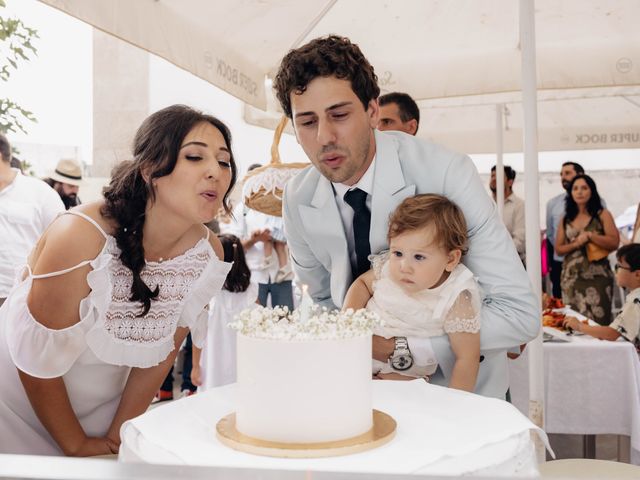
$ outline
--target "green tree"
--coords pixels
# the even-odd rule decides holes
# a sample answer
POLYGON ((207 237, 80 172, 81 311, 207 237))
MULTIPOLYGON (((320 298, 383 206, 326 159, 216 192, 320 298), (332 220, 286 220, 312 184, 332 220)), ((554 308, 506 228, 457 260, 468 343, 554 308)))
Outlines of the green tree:
MULTIPOLYGON (((28 61, 30 57, 38 53, 32 42, 35 38, 39 38, 36 30, 25 26, 21 20, 14 18, 9 18, 0 14, 0 82, 6 82, 13 71, 17 69, 20 61, 28 61)), ((25 109, 8 98, 0 98, 0 133, 15 132, 19 130, 26 133, 25 124, 26 120, 33 122, 37 121, 32 112, 25 109)), ((0 9, 7 7, 4 0, 0 0, 0 9)))

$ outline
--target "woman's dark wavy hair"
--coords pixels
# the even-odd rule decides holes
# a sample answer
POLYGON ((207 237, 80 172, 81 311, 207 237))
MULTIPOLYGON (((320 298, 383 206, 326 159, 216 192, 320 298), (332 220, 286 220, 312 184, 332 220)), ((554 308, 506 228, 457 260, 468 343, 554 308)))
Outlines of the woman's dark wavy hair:
POLYGON ((353 91, 358 96, 366 111, 370 101, 378 98, 380 91, 374 69, 362 53, 358 46, 345 37, 331 35, 326 37, 318 38, 288 53, 283 59, 273 84, 278 99, 287 117, 292 118, 290 93, 303 94, 309 83, 316 78, 334 76, 339 79, 349 80, 353 91))
POLYGON ((591 196, 586 206, 588 212, 591 217, 597 217, 603 209, 602 203, 595 182, 590 176, 583 174, 576 176, 571 182, 568 190, 568 194, 565 200, 565 209, 564 226, 574 220, 578 214, 578 207, 572 196, 572 190, 576 181, 580 179, 584 180, 587 184, 591 192, 591 196))
POLYGON ((133 277, 130 300, 142 302, 142 310, 140 317, 146 315, 150 309, 151 299, 158 297, 159 289, 152 290, 145 284, 140 275, 145 263, 143 243, 143 227, 145 220, 145 213, 148 200, 155 201, 155 192, 152 186, 153 180, 170 174, 175 168, 180 148, 185 137, 196 125, 206 121, 220 131, 230 152, 231 158, 231 184, 223 199, 224 210, 230 212, 228 197, 236 181, 237 169, 231 150, 231 135, 226 125, 216 118, 184 105, 173 105, 152 114, 144 121, 136 133, 133 145, 134 160, 122 162, 114 168, 110 183, 103 191, 105 202, 101 210, 102 216, 115 220, 117 227, 114 237, 121 252, 120 261, 131 270, 133 277))
POLYGON ((223 288, 234 293, 247 291, 250 283, 251 272, 246 262, 244 251, 241 241, 237 236, 230 234, 222 234, 217 236, 220 240, 223 248, 225 262, 234 262, 226 278, 223 288))

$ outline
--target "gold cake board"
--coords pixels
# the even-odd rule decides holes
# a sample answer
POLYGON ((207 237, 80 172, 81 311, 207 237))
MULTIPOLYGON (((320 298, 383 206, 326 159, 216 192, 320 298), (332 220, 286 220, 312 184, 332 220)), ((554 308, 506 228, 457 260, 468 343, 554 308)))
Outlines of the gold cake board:
POLYGON ((339 456, 362 452, 376 448, 388 442, 394 437, 396 429, 396 421, 389 415, 376 409, 372 410, 373 418, 373 427, 366 433, 343 440, 317 443, 282 443, 263 440, 247 436, 239 432, 236 427, 235 412, 222 418, 216 425, 217 437, 224 444, 236 450, 247 453, 265 456, 287 458, 317 458, 339 456))

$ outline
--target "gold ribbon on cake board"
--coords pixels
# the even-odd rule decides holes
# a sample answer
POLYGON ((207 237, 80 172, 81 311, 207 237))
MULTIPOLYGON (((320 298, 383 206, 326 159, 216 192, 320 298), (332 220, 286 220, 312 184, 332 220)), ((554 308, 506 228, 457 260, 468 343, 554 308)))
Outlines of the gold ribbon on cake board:
POLYGON ((326 442, 312 443, 287 443, 268 441, 247 436, 237 431, 234 412, 222 418, 216 425, 217 437, 222 443, 233 449, 247 453, 258 455, 285 458, 318 458, 339 456, 352 454, 374 449, 392 440, 395 435, 397 423, 390 415, 375 409, 371 412, 373 416, 373 425, 370 430, 360 435, 346 439, 326 442))

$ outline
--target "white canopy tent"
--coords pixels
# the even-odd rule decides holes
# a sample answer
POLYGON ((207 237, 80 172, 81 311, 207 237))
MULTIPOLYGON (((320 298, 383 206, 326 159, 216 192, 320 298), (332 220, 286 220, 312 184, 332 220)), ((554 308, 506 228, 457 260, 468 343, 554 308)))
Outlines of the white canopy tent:
MULTIPOLYGON (((640 85, 635 86, 586 88, 559 91, 555 90, 538 91, 538 145, 540 151, 589 150, 595 149, 640 148, 640 85)), ((417 136, 447 146, 453 150, 474 154, 490 154, 496 152, 496 106, 501 105, 503 153, 523 152, 523 110, 520 92, 425 100, 417 101, 420 111, 420 126, 417 136)), ((281 115, 273 97, 267 91, 269 108, 266 112, 245 103, 244 119, 247 123, 272 129, 277 125, 281 115)))
MULTIPOLYGON (((206 80, 258 108, 267 109, 265 79, 273 76, 284 53, 310 39, 330 33, 346 34, 360 46, 377 71, 382 89, 408 92, 418 100, 440 99, 472 95, 521 91, 520 44, 517 1, 505 0, 298 0, 135 0, 41 0, 94 26, 160 56, 206 80)), ((536 0, 535 5, 538 91, 640 85, 640 32, 637 26, 640 19, 640 3, 635 0, 536 0)))
MULTIPOLYGON (((420 136, 465 153, 492 153, 496 152, 495 105, 503 104, 503 152, 523 152, 523 126, 520 28, 518 21, 519 4, 512 0, 237 0, 41 0, 102 30, 153 53, 227 91, 247 103, 246 122, 274 129, 280 117, 269 84, 285 52, 315 37, 332 33, 346 35, 358 44, 377 71, 382 92, 400 91, 409 93, 421 106, 420 136)), ((538 148, 543 151, 606 148, 640 148, 640 2, 635 0, 535 0, 538 111, 538 148)))
MULTIPOLYGON (((377 71, 382 91, 406 91, 422 106, 421 134, 458 150, 470 153, 524 151, 526 176, 528 269, 535 289, 539 289, 537 146, 547 150, 589 148, 640 147, 638 120, 640 100, 640 3, 636 0, 536 0, 523 0, 519 3, 509 0, 248 0, 41 0, 102 30, 160 56, 223 89, 255 107, 266 110, 269 102, 266 87, 284 53, 316 37, 331 33, 346 35, 359 45, 377 71), (537 134, 536 87, 540 95, 540 129, 537 134), (504 104, 501 115, 496 116, 496 104, 504 104)), ((538 385, 532 388, 534 404, 541 408, 542 394, 538 376, 530 375, 538 385)), ((541 358, 537 357, 534 370, 540 373, 541 358)), ((538 411, 534 420, 540 424, 542 412, 538 411)), ((541 352, 540 343, 533 350, 541 352)))

